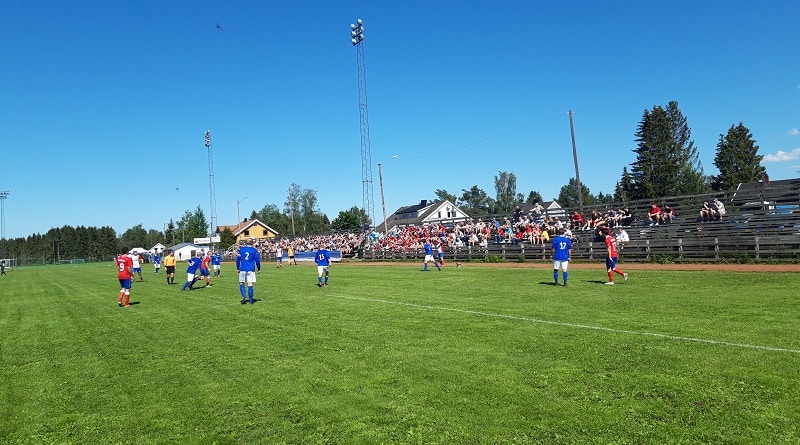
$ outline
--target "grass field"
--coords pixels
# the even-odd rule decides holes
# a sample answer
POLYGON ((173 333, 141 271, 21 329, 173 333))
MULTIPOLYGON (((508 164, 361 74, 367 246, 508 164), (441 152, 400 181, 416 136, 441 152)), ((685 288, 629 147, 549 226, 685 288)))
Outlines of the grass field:
POLYGON ((277 268, 267 262, 256 286, 256 304, 242 306, 232 265, 223 265, 223 276, 211 287, 180 293, 185 274, 179 273, 172 287, 145 267, 145 281, 133 284, 131 308, 117 308, 118 283, 112 263, 19 268, 0 278, 0 444, 95 444, 126 443, 253 444, 307 443, 526 444, 800 443, 800 324, 799 273, 668 272, 634 271, 628 284, 604 287, 605 273, 600 263, 595 270, 572 270, 569 287, 553 287, 551 269, 503 269, 474 265, 422 273, 419 264, 384 266, 333 265, 329 288, 316 288, 316 268, 306 265, 277 268))

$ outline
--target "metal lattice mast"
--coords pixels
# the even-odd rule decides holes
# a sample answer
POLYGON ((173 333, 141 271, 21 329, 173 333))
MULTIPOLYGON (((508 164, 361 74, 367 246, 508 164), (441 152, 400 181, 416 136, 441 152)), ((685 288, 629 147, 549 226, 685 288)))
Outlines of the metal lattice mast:
POLYGON ((351 24, 351 44, 356 47, 357 57, 360 124, 362 171, 363 208, 370 221, 374 226, 374 206, 371 152, 369 129, 366 83, 364 56, 364 47, 363 43, 364 37, 362 20, 358 19, 356 24, 351 24))
POLYGON ((215 190, 214 175, 213 162, 211 138, 209 130, 206 129, 204 142, 207 149, 208 155, 209 180, 210 196, 210 229, 209 234, 213 235, 217 226, 217 218, 216 205, 215 190))

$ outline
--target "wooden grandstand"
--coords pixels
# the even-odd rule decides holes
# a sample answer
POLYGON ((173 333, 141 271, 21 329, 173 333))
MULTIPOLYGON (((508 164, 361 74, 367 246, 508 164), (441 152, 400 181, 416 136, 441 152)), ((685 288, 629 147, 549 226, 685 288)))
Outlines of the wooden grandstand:
MULTIPOLYGON (((595 210, 605 212, 611 208, 627 208, 634 214, 634 221, 625 228, 630 238, 621 251, 621 260, 632 262, 800 262, 800 178, 787 180, 741 184, 736 190, 711 194, 671 197, 654 200, 645 200, 587 206, 582 209, 585 216, 595 210), (672 206, 676 215, 674 222, 652 226, 646 216, 651 204, 672 206), (698 215, 704 201, 712 201, 715 197, 725 204, 726 214, 719 220, 703 222, 698 215)), ((452 261, 484 261, 498 258, 507 261, 550 260, 550 245, 501 243, 489 244, 486 248, 464 247, 449 250, 446 257, 452 261)), ((597 261, 605 258, 606 252, 604 242, 595 239, 593 230, 574 231, 573 260, 584 261, 597 261)), ((368 251, 366 258, 378 260, 423 259, 423 251, 368 251)))

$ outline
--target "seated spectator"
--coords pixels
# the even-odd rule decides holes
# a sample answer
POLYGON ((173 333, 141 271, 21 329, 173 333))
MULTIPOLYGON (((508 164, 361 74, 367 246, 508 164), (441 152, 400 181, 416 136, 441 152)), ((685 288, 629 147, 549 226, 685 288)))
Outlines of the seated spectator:
POLYGON ((623 249, 625 243, 626 243, 631 240, 630 239, 628 233, 621 227, 619 227, 615 229, 615 238, 616 238, 619 250, 623 249))
POLYGON ((715 209, 712 206, 708 201, 704 201, 701 209, 699 213, 701 221, 704 222, 712 221, 714 218, 715 209))
POLYGON ((579 230, 582 229, 585 224, 584 218, 583 217, 579 212, 575 211, 572 215, 572 219, 573 227, 574 227, 579 230))
POLYGON ((662 221, 665 223, 673 223, 675 215, 672 207, 668 205, 665 205, 662 211, 662 221))
POLYGON ((631 212, 628 208, 620 208, 619 211, 621 216, 620 219, 620 224, 623 226, 630 226, 633 222, 633 215, 631 212))
POLYGON ((650 222, 650 226, 659 225, 659 223, 663 222, 662 217, 662 210, 656 204, 652 204, 650 209, 648 213, 648 217, 650 222))
POLYGON ((725 206, 724 205, 722 201, 718 200, 718 198, 714 198, 713 203, 712 202, 713 207, 714 215, 716 219, 721 221, 726 212, 725 206))

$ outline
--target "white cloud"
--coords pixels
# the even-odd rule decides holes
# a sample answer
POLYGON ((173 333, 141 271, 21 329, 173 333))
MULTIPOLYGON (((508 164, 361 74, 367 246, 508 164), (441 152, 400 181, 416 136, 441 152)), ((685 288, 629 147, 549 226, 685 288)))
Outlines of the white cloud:
POLYGON ((791 136, 795 136, 800 135, 800 130, 797 128, 793 128, 787 133, 791 136))
POLYGON ((794 149, 790 152, 786 152, 779 150, 774 154, 765 155, 763 161, 766 162, 783 162, 792 161, 800 158, 800 147, 794 149))

